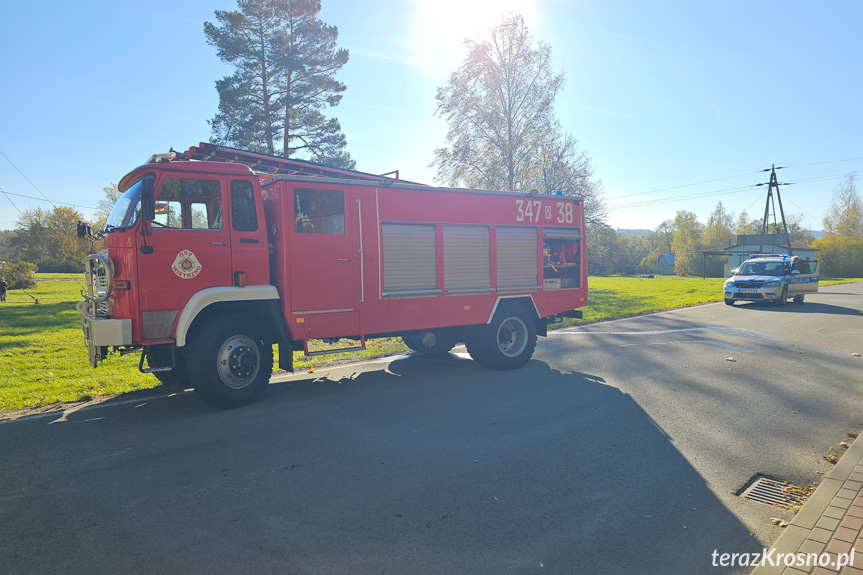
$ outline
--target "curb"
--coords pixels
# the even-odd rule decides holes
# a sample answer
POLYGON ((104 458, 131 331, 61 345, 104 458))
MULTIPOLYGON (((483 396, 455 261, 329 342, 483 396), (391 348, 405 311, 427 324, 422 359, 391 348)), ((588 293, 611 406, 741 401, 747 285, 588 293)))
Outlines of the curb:
MULTIPOLYGON (((813 495, 808 499, 789 525, 770 549, 775 549, 774 555, 801 553, 807 554, 831 552, 828 545, 843 519, 863 489, 863 440, 858 437, 833 468, 817 487, 813 495)), ((752 571, 750 575, 800 575, 807 574, 819 568, 815 567, 789 567, 784 565, 760 565, 752 571)), ((835 568, 824 572, 836 573, 835 568)))

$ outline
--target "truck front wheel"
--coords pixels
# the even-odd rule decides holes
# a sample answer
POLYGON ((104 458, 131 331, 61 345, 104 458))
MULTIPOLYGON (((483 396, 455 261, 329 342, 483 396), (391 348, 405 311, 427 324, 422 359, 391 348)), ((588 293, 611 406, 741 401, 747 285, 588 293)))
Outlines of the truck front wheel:
POLYGON ((472 337, 468 338, 467 347, 468 352, 474 360, 488 367, 495 369, 515 369, 521 367, 532 357, 536 344, 536 325, 534 319, 521 309, 511 309, 497 313, 491 324, 482 327, 472 337))
POLYGON ((272 346, 266 344, 254 328, 248 326, 248 322, 238 316, 217 320, 211 320, 196 331, 195 336, 189 345, 186 360, 190 381, 199 395, 209 404, 222 408, 233 408, 252 403, 265 390, 272 372, 273 356, 272 346))

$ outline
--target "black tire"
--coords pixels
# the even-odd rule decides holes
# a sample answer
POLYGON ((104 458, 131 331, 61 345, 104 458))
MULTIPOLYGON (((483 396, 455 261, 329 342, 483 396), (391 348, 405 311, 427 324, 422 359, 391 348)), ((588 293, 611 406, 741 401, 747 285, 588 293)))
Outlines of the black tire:
POLYGON ((433 357, 444 357, 457 344, 457 340, 454 335, 445 330, 431 332, 435 337, 435 342, 431 347, 427 347, 423 342, 423 338, 428 332, 414 332, 403 334, 401 338, 404 344, 415 352, 427 355, 433 357))
POLYGON ((475 361, 487 367, 504 370, 520 368, 532 357, 535 348, 537 336, 535 319, 522 308, 511 307, 497 312, 491 324, 480 327, 472 337, 468 338, 467 347, 468 352, 475 361))
POLYGON ((272 373, 273 363, 273 349, 245 319, 239 316, 230 316, 219 320, 211 320, 195 332, 195 337, 187 346, 188 351, 186 359, 190 382, 203 400, 214 406, 227 409, 243 406, 256 400, 266 388, 272 373))
MULTIPOLYGON (((184 349, 178 348, 175 354, 175 363, 174 367, 171 371, 157 372, 152 373, 160 382, 164 387, 181 388, 190 387, 186 366, 184 349)), ((171 347, 167 345, 162 346, 153 346, 147 350, 147 362, 150 367, 154 367, 170 365, 172 360, 171 355, 171 347)))
POLYGON ((800 305, 804 303, 805 298, 804 294, 799 294, 794 296, 793 301, 796 304, 800 305))
POLYGON ((777 300, 775 300, 776 305, 781 307, 786 305, 787 301, 787 286, 784 286, 781 293, 777 300))
POLYGON ((725 304, 729 306, 733 306, 735 303, 735 299, 725 298, 724 301, 725 304))

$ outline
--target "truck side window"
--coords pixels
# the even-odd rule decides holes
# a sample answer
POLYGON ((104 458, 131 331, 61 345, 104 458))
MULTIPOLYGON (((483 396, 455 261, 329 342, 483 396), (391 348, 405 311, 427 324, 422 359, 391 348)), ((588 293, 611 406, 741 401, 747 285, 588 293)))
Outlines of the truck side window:
POLYGON ((231 202, 232 224, 234 230, 248 232, 257 231, 258 227, 258 222, 253 191, 253 187, 250 181, 237 180, 231 182, 231 202))
POLYGON ((295 214, 295 233, 312 234, 345 234, 344 197, 344 192, 339 190, 313 189, 305 189, 297 188, 294 192, 295 214))
POLYGON ((221 187, 219 181, 193 178, 167 178, 161 188, 156 205, 156 218, 153 223, 156 228, 193 229, 221 229, 222 225, 221 194, 221 187))

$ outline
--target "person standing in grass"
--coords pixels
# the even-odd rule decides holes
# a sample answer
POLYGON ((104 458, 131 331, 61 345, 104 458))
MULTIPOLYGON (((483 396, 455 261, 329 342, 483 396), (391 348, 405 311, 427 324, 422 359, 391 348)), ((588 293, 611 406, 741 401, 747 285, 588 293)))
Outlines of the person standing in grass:
POLYGON ((0 277, 0 302, 6 302, 6 296, 8 287, 8 283, 6 282, 5 278, 0 277))

